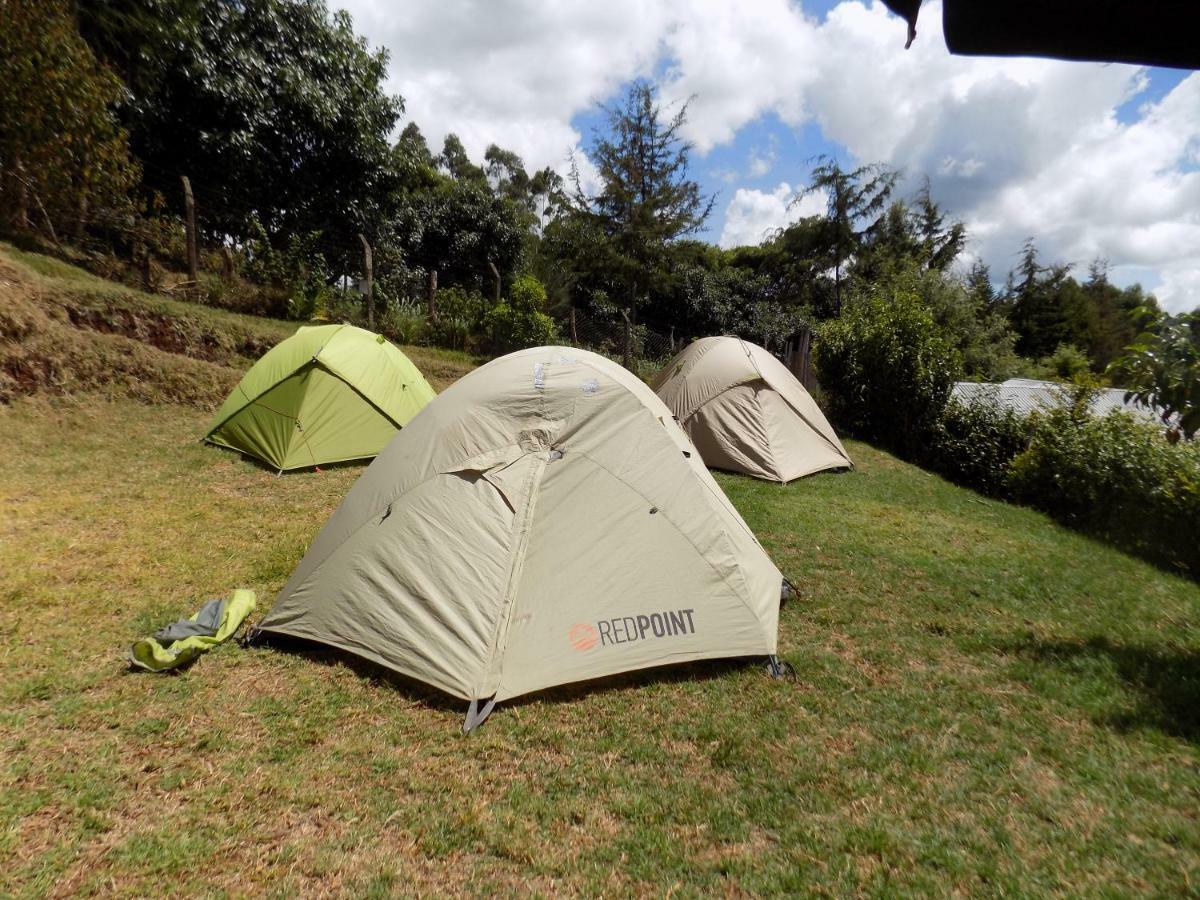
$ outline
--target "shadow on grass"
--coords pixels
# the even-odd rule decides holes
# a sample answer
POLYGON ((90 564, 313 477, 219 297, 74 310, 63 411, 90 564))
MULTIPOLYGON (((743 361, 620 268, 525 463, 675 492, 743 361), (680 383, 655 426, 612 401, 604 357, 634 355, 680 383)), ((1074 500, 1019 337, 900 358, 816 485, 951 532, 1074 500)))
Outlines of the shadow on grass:
MULTIPOLYGON (((541 702, 560 704, 576 703, 589 697, 621 691, 634 690, 654 684, 672 684, 697 681, 713 681, 750 667, 763 669, 763 659, 750 657, 706 660, 672 664, 625 672, 590 680, 551 687, 504 701, 497 708, 514 708, 541 702)), ((433 709, 464 713, 468 702, 449 695, 429 685, 346 651, 295 637, 263 633, 256 646, 295 654, 315 663, 328 666, 345 666, 363 678, 381 683, 433 709)))
POLYGON ((301 466, 282 470, 246 451, 211 442, 202 437, 197 443, 206 448, 213 448, 222 453, 234 456, 260 470, 281 477, 302 474, 313 474, 353 467, 365 469, 373 460, 373 455, 349 460, 301 466))
POLYGON ((1132 708, 1098 716, 1100 722, 1119 731, 1130 731, 1152 728, 1194 743, 1200 743, 1200 651, 1172 647, 1135 645, 1116 643, 1103 636, 1077 641, 1045 641, 1029 638, 999 646, 1002 651, 1045 666, 1071 670, 1067 677, 1092 664, 1110 667, 1133 700, 1132 708))

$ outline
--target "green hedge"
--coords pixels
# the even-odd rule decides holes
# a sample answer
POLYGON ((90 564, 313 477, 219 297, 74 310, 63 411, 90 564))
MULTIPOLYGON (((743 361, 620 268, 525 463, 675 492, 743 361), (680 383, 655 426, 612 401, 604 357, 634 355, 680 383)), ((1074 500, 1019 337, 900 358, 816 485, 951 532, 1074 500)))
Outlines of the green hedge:
POLYGON ((1176 569, 1200 575, 1200 445, 1194 442, 1171 444, 1164 439, 1161 429, 1144 425, 1128 413, 1116 412, 1097 418, 1075 408, 1063 408, 1038 416, 1029 447, 1013 459, 1008 469, 1007 484, 1016 499, 1041 508, 1065 522, 1176 569))
POLYGON ((952 400, 946 405, 925 446, 923 462, 954 481, 991 495, 1009 498, 1008 468, 1014 458, 1029 445, 1031 424, 1028 418, 1003 405, 983 398, 966 403, 952 400))
POLYGON ((1013 499, 1045 511, 1062 522, 1173 569, 1200 577, 1200 442, 1168 443, 1159 427, 1150 426, 1123 411, 1096 418, 1087 412, 1088 391, 1079 388, 1071 403, 1026 417, 985 400, 964 404, 951 400, 934 429, 921 462, 955 481, 997 497, 1013 499))
POLYGON ((851 435, 894 449, 910 458, 918 455, 938 421, 959 369, 958 355, 941 334, 929 310, 916 294, 900 292, 858 297, 842 317, 822 324, 815 347, 816 365, 832 418, 851 435))

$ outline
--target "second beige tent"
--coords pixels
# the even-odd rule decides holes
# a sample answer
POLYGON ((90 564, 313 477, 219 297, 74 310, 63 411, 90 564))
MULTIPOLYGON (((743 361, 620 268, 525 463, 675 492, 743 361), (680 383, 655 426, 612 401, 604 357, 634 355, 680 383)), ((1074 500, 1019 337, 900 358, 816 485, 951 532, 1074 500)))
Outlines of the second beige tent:
POLYGON ((708 466, 742 473, 767 480, 787 482, 821 470, 851 467, 852 462, 833 429, 809 393, 785 366, 765 349, 735 337, 713 337, 696 340, 670 361, 652 385, 684 430, 708 466))

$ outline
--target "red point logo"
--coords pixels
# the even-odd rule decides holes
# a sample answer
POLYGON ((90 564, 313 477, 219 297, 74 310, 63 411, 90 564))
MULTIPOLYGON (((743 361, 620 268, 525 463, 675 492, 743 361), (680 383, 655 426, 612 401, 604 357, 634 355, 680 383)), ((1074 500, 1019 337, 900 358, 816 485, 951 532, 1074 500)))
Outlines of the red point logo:
POLYGON ((568 640, 577 651, 586 651, 592 649, 598 642, 598 634, 595 628, 590 624, 580 623, 572 626, 568 632, 568 640))

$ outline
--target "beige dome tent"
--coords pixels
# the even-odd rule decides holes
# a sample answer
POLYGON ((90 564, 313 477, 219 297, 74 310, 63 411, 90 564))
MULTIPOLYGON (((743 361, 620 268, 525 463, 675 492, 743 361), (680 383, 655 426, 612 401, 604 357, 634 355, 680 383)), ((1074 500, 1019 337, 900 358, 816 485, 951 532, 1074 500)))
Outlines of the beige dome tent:
POLYGON ((358 480, 307 552, 259 627, 264 633, 296 636, 341 648, 471 702, 465 730, 481 722, 494 703, 549 687, 635 669, 709 658, 766 655, 774 655, 782 577, 703 465, 665 407, 648 387, 619 365, 584 350, 544 347, 512 353, 472 372, 443 393, 395 437, 358 480))
POLYGON ((697 340, 672 359, 655 380, 654 389, 683 428, 708 466, 743 473, 767 480, 787 482, 821 470, 853 466, 835 432, 808 392, 783 364, 763 348, 734 337, 711 337, 697 340))

